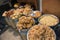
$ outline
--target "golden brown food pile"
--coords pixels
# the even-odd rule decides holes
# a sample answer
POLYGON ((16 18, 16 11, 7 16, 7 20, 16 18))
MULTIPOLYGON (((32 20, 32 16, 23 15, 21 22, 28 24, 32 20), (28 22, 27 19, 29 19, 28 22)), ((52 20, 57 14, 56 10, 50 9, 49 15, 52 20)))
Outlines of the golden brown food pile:
POLYGON ((21 29, 19 30, 29 28, 35 24, 35 22, 33 18, 31 17, 21 16, 23 17, 20 17, 18 22, 16 26, 17 26, 17 29, 21 29))
POLYGON ((12 10, 6 11, 4 12, 2 16, 8 17, 13 14, 14 9, 10 9, 12 10))
POLYGON ((21 5, 18 3, 17 3, 13 5, 15 6, 13 7, 17 8, 21 5))
POLYGON ((37 18, 41 16, 41 12, 39 11, 32 11, 34 12, 28 15, 34 17, 32 18, 37 18))
POLYGON ((22 15, 28 16, 32 11, 31 6, 27 4, 23 7, 19 6, 21 7, 14 10, 14 14, 10 16, 13 20, 14 19, 18 18, 22 15))
MULTIPOLYGON (((24 8, 23 15, 28 16, 32 11, 31 5, 27 4, 22 7, 24 8)), ((21 8, 21 7, 20 6, 20 8, 21 8)))
POLYGON ((12 19, 15 19, 20 17, 23 13, 24 8, 18 9, 20 8, 14 10, 14 14, 10 16, 12 19))
MULTIPOLYGON (((28 16, 28 13, 29 15, 32 11, 31 5, 27 4, 23 6, 20 6, 20 7, 13 10, 5 11, 2 16, 9 16, 13 19, 15 19, 22 15, 28 16)), ((16 3, 15 6, 17 5, 16 3)))
POLYGON ((31 5, 29 4, 24 5, 25 9, 26 7, 31 8, 31 5))
POLYGON ((46 14, 42 16, 39 21, 41 24, 49 26, 53 26, 57 24, 58 24, 59 21, 57 17, 53 15, 46 14))
POLYGON ((24 15, 28 16, 32 11, 32 9, 28 7, 25 7, 23 12, 23 16, 24 15))
POLYGON ((42 25, 37 25, 33 26, 28 32, 27 37, 28 40, 56 40, 56 36, 53 30, 49 27, 42 25))

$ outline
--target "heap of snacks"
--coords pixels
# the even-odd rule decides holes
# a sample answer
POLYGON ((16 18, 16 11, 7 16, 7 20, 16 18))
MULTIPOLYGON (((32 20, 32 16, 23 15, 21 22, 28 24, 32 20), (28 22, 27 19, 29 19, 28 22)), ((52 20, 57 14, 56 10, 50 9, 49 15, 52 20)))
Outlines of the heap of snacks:
POLYGON ((4 12, 2 16, 8 17, 13 14, 14 14, 13 10, 14 12, 14 9, 10 9, 12 10, 6 11, 4 12))
POLYGON ((12 10, 6 11, 3 14, 2 16, 8 17, 11 18, 12 20, 16 20, 17 19, 18 21, 16 22, 16 26, 18 30, 22 30, 22 29, 31 29, 28 31, 27 38, 28 40, 56 40, 56 36, 53 30, 49 26, 54 26, 58 24, 59 20, 55 15, 52 15, 52 14, 45 14, 45 15, 41 16, 42 15, 40 11, 35 11, 32 9, 31 5, 28 5, 28 4, 25 5, 23 6, 18 7, 18 5, 14 5, 14 7, 16 7, 16 9, 12 9, 12 10), (36 21, 34 19, 38 19, 38 24, 42 24, 42 25, 35 25, 37 20, 36 21), (34 25, 35 25, 35 26, 34 25))
POLYGON ((26 39, 31 40, 55 40, 56 38, 55 32, 49 27, 42 25, 36 25, 32 27, 28 32, 27 36, 28 38, 26 39))
POLYGON ((54 25, 58 24, 59 21, 57 17, 53 15, 49 14, 44 14, 46 15, 41 16, 39 22, 44 25, 50 26, 54 26, 54 25))
POLYGON ((19 3, 17 3, 13 5, 15 6, 13 7, 18 8, 20 6, 19 3))
POLYGON ((32 11, 32 9, 28 7, 26 7, 23 12, 23 15, 27 15, 26 16, 30 14, 32 11))
POLYGON ((22 7, 21 9, 17 9, 13 11, 14 13, 15 14, 9 16, 13 19, 17 19, 18 18, 22 15, 23 9, 22 7))
POLYGON ((41 15, 40 11, 33 11, 33 10, 30 5, 26 4, 25 6, 22 6, 16 9, 14 9, 7 11, 3 13, 3 16, 9 16, 13 19, 16 19, 20 17, 21 15, 30 16, 34 18, 37 18, 41 16, 41 15))
POLYGON ((21 16, 23 17, 20 17, 18 22, 16 26, 17 26, 17 28, 21 30, 22 29, 24 29, 32 27, 35 23, 34 19, 31 17, 21 16))

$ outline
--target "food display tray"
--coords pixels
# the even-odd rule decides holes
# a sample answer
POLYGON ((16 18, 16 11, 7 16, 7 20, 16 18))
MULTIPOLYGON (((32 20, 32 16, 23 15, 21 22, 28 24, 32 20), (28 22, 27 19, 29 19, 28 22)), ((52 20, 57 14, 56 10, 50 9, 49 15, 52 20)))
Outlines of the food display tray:
MULTIPOLYGON (((56 35, 56 40, 60 40, 60 23, 56 25, 52 27, 51 28, 55 31, 56 35)), ((16 28, 16 22, 19 20, 15 19, 17 20, 12 20, 12 19, 8 17, 9 18, 5 17, 5 19, 8 24, 9 25, 14 28, 16 28)), ((23 40, 27 40, 27 33, 29 29, 24 29, 22 30, 18 30, 18 32, 19 32, 22 39, 23 40)), ((34 20, 37 21, 37 19, 34 20)))

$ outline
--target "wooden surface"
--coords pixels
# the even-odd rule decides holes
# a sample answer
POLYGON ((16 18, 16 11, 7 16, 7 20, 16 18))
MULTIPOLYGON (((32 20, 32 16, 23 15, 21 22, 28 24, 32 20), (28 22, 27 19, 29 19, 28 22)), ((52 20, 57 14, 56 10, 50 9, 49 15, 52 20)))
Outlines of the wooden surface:
POLYGON ((60 19, 60 0, 43 0, 43 13, 48 13, 53 14, 59 17, 60 19))

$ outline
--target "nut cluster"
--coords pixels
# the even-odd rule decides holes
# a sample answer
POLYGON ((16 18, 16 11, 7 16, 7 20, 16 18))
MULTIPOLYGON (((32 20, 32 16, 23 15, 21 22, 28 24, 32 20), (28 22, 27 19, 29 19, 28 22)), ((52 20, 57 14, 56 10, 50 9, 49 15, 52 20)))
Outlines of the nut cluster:
POLYGON ((13 13, 14 9, 10 9, 12 10, 6 11, 4 12, 2 16, 6 17, 10 17, 10 15, 14 14, 14 11, 13 13))
POLYGON ((32 11, 31 5, 25 4, 27 5, 21 6, 20 7, 13 10, 5 11, 3 14, 3 16, 8 16, 12 18, 13 19, 19 18, 22 14, 23 15, 28 16, 32 11))
POLYGON ((14 12, 14 14, 9 16, 13 19, 16 19, 20 17, 21 17, 22 13, 24 9, 23 8, 19 9, 20 8, 16 9, 12 12, 14 12))
POLYGON ((17 26, 17 28, 21 30, 22 29, 24 29, 32 27, 35 23, 34 19, 31 17, 21 16, 23 17, 20 17, 18 22, 16 26, 17 26))

